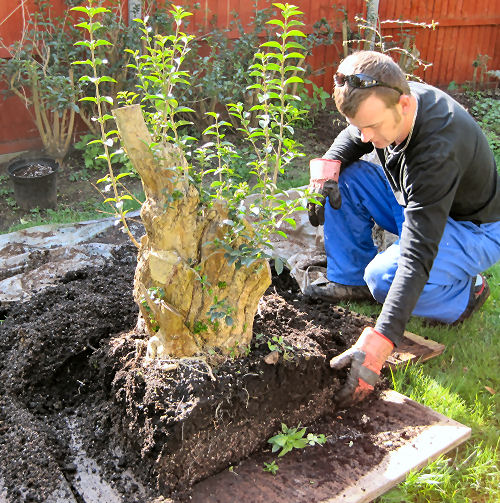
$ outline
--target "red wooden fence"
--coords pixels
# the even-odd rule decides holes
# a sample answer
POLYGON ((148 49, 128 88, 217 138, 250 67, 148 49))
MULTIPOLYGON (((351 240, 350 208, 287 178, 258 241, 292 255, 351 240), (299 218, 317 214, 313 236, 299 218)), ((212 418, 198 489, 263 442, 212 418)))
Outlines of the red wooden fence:
MULTIPOLYGON (((420 28, 411 28, 421 59, 434 64, 424 72, 416 72, 424 81, 437 86, 446 87, 451 81, 462 84, 473 79, 474 70, 473 63, 480 56, 488 56, 487 69, 500 70, 499 32, 500 18, 500 0, 379 0, 379 19, 384 20, 410 20, 414 22, 439 23, 435 30, 420 28)), ((313 78, 316 83, 330 92, 332 85, 332 74, 342 56, 341 24, 346 12, 351 29, 356 30, 355 15, 366 16, 366 4, 364 0, 327 0, 290 0, 304 12, 303 20, 306 24, 305 31, 309 31, 312 24, 324 17, 336 31, 335 44, 318 47, 308 61, 312 67, 324 70, 313 78)), ((38 135, 30 115, 16 97, 0 102, 0 154, 41 147, 38 135)), ((268 7, 271 2, 264 0, 188 0, 182 3, 195 14, 190 18, 190 26, 208 28, 213 15, 217 15, 217 26, 229 29, 233 11, 237 12, 243 24, 247 24, 257 9, 268 7), (189 8, 195 3, 201 4, 199 9, 189 8)), ((0 37, 5 47, 19 38, 23 24, 35 8, 35 0, 0 0, 0 37)), ((64 0, 50 0, 54 14, 64 14, 68 9, 64 0)), ((400 29, 400 23, 383 24, 382 34, 396 36, 400 29)), ((124 17, 128 15, 127 0, 120 0, 124 17)), ((8 50, 0 47, 0 57, 9 57, 8 50)), ((237 37, 237 32, 229 32, 229 37, 237 37)))

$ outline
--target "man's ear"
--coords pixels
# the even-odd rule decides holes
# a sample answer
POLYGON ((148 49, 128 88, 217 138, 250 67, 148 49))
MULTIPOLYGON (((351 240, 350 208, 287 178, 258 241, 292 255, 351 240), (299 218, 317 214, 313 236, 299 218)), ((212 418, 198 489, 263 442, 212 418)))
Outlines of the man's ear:
POLYGON ((399 103, 401 107, 402 114, 404 115, 408 114, 411 110, 412 97, 410 95, 402 94, 399 99, 399 103))

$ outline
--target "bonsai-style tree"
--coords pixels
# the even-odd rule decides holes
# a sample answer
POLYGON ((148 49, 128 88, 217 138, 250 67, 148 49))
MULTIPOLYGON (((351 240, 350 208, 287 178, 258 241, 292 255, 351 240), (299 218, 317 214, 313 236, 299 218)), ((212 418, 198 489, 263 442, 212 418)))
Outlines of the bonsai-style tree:
POLYGON ((187 122, 181 118, 191 110, 177 101, 182 89, 190 85, 190 74, 181 68, 193 37, 181 31, 183 19, 191 14, 174 5, 171 11, 173 31, 169 34, 152 34, 146 20, 137 20, 142 30, 143 50, 127 51, 133 54, 135 63, 131 65, 140 81, 138 87, 121 95, 128 105, 114 110, 118 130, 106 131, 104 124, 113 118, 101 112, 101 104, 110 102, 111 98, 100 94, 100 84, 111 79, 103 75, 103 62, 95 57, 96 48, 111 43, 96 36, 103 27, 98 18, 108 10, 89 0, 87 6, 73 9, 86 14, 86 20, 77 25, 86 31, 88 39, 77 43, 88 48, 91 57, 78 63, 87 65, 91 73, 81 79, 95 84, 95 96, 85 98, 95 103, 102 135, 101 140, 109 169, 108 175, 99 181, 112 187, 113 195, 106 200, 113 204, 122 222, 126 222, 123 202, 111 164, 112 150, 119 136, 131 161, 142 179, 146 197, 141 212, 146 231, 140 242, 134 285, 134 295, 149 332, 148 355, 152 357, 189 356, 217 349, 227 352, 243 351, 251 341, 253 320, 260 298, 270 283, 270 237, 273 232, 284 233, 279 229, 283 222, 294 223, 290 216, 295 210, 304 209, 304 200, 289 200, 277 190, 278 177, 292 160, 301 154, 293 137, 293 125, 304 113, 299 109, 300 99, 288 91, 299 81, 304 47, 299 41, 305 35, 296 28, 303 24, 294 18, 301 13, 292 5, 275 3, 281 18, 268 21, 277 31, 276 37, 261 44, 248 71, 254 83, 248 87, 257 93, 257 104, 247 111, 242 103, 228 103, 228 111, 239 125, 238 130, 255 151, 255 159, 247 164, 253 182, 239 181, 233 165, 240 156, 235 146, 226 139, 225 130, 232 127, 214 112, 208 113, 214 122, 202 132, 214 140, 197 147, 193 138, 186 133, 187 122), (252 114, 257 114, 257 126, 250 122, 252 114))

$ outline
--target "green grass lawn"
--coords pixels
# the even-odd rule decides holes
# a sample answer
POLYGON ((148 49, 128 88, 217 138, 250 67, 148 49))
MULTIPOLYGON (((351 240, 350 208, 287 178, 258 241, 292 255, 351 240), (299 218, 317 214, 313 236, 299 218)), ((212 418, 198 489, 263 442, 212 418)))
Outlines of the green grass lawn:
MULTIPOLYGON (((500 499, 499 440, 500 424, 500 262, 486 272, 492 293, 482 309, 459 327, 428 327, 415 317, 410 320, 406 330, 447 345, 443 354, 422 364, 412 365, 398 370, 392 375, 393 385, 395 390, 471 428, 472 436, 467 442, 439 458, 420 471, 410 473, 406 480, 390 491, 377 499, 377 503, 414 503, 441 502, 498 503, 500 499)), ((350 303, 350 309, 366 314, 373 314, 373 305, 358 303, 350 303)))

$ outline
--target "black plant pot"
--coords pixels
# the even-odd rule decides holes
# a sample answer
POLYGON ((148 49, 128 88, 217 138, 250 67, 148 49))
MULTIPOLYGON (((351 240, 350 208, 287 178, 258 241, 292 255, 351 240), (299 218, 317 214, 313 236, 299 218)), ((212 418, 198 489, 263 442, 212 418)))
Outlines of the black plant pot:
POLYGON ((59 167, 57 161, 48 157, 34 157, 32 158, 22 157, 11 161, 8 166, 8 173, 13 183, 14 189, 14 196, 19 207, 25 210, 29 210, 34 208, 47 209, 56 209, 57 205, 57 172, 59 167))

